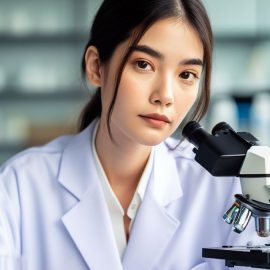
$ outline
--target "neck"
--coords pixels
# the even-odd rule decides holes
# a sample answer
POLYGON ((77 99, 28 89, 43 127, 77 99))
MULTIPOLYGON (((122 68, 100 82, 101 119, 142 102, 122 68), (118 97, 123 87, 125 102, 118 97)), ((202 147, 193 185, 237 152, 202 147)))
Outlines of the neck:
POLYGON ((96 139, 95 143, 98 156, 109 181, 112 186, 117 186, 136 187, 150 155, 151 147, 138 144, 126 138, 120 134, 113 133, 114 138, 115 142, 110 138, 105 121, 101 121, 97 131, 96 139))

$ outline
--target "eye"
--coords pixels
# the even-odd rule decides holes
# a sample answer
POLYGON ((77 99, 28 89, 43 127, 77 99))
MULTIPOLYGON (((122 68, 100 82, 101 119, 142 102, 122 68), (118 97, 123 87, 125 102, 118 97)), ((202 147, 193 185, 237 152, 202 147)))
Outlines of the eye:
POLYGON ((183 72, 179 75, 182 79, 189 80, 195 78, 196 78, 196 74, 186 71, 184 72, 183 72))
POLYGON ((137 61, 136 60, 135 64, 138 69, 143 70, 149 71, 152 70, 152 67, 147 61, 141 60, 137 61))
POLYGON ((179 77, 182 79, 188 82, 192 83, 195 79, 199 79, 197 74, 189 71, 185 71, 181 73, 180 72, 179 77))

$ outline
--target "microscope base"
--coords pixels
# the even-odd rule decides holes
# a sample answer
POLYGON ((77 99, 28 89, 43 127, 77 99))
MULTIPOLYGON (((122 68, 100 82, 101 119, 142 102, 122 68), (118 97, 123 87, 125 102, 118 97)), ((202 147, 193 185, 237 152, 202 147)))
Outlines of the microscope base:
POLYGON ((246 266, 250 267, 266 269, 270 269, 270 246, 264 245, 266 246, 232 246, 217 248, 202 248, 202 257, 209 258, 217 259, 221 259, 225 260, 225 265, 229 267, 240 266, 246 266))

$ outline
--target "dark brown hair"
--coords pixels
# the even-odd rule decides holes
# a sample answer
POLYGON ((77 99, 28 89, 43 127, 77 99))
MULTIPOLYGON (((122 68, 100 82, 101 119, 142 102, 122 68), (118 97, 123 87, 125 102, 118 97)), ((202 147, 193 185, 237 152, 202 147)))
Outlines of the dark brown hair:
MULTIPOLYGON (((132 48, 136 46, 145 32, 157 21, 166 18, 181 18, 187 20, 192 27, 196 30, 202 42, 204 51, 203 68, 203 74, 201 84, 201 90, 194 109, 189 116, 189 120, 194 120, 199 121, 206 112, 209 104, 210 94, 210 87, 213 43, 212 38, 212 31, 209 19, 201 0, 104 0, 99 9, 94 19, 90 34, 89 40, 86 45, 82 60, 82 75, 84 79, 86 74, 85 55, 88 47, 92 45, 98 49, 101 63, 105 63, 110 59, 118 45, 129 38, 131 38, 130 46, 124 56, 119 67, 114 87, 115 87, 113 97, 109 109, 107 119, 107 125, 110 135, 110 120, 117 95, 122 73, 126 63, 132 51, 132 48)), ((101 103, 101 90, 98 88, 93 96, 81 113, 79 124, 79 131, 83 130, 97 117, 101 115, 102 108, 101 103)))

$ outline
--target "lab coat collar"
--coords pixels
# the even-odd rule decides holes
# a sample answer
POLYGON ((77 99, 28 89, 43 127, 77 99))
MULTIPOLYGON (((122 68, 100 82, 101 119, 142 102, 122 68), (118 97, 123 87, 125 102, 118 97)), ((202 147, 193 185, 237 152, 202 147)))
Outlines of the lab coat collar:
POLYGON ((88 189, 90 185, 95 183, 88 177, 92 176, 94 170, 93 166, 90 141, 95 124, 93 121, 88 127, 80 133, 74 136, 69 143, 65 148, 63 152, 62 157, 60 164, 58 179, 61 184, 79 200, 85 193, 88 189))
MULTIPOLYGON (((91 137, 95 122, 82 132, 74 137, 64 150, 59 171, 59 182, 79 201, 62 218, 63 223, 90 269, 115 269, 113 270, 123 269, 117 248, 109 214, 94 163, 90 145, 91 137)), ((182 191, 178 172, 175 160, 165 145, 161 145, 154 147, 154 153, 153 168, 149 182, 146 190, 144 199, 138 212, 134 223, 132 227, 129 242, 123 258, 123 265, 124 269, 149 269, 151 264, 159 253, 160 255, 172 238, 180 223, 178 219, 171 215, 167 210, 167 206, 172 203, 178 198, 182 196, 182 191)))
MULTIPOLYGON (((77 135, 76 134, 64 150, 63 153, 59 171, 59 182, 78 199, 80 199, 89 187, 89 185, 95 183, 91 179, 94 171, 96 174, 96 168, 94 168, 93 156, 91 152, 91 137, 97 120, 95 120, 83 131, 77 135)), ((153 178, 156 179, 152 185, 157 201, 164 206, 182 195, 182 190, 176 164, 172 154, 168 148, 163 142, 161 144, 153 148, 154 154, 154 173, 153 178)))
POLYGON ((154 148, 154 159, 153 180, 149 183, 151 183, 150 189, 154 194, 157 201, 160 205, 165 207, 183 195, 181 184, 181 179, 178 170, 175 157, 174 156, 174 150, 171 150, 163 143, 154 148))
POLYGON ((166 247, 172 239, 174 234, 180 225, 180 221, 171 214, 167 209, 168 206, 173 203, 183 195, 180 183, 179 175, 175 160, 168 152, 167 147, 163 144, 154 148, 154 166, 149 184, 145 194, 145 198, 138 212, 132 228, 128 245, 123 258, 123 265, 124 269, 134 270, 137 269, 151 269, 151 266, 166 248, 166 247))

